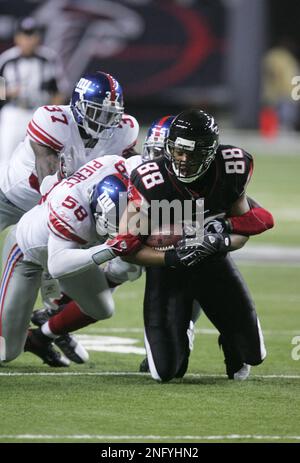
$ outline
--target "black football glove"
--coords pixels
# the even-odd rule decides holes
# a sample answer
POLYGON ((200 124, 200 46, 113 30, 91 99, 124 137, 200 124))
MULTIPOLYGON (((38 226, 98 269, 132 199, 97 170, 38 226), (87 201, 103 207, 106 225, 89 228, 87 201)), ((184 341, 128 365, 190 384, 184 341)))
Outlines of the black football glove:
POLYGON ((231 244, 230 236, 226 233, 208 233, 204 235, 202 242, 196 238, 185 238, 178 242, 175 249, 165 252, 165 264, 167 267, 176 268, 192 267, 200 263, 210 256, 223 253, 228 252, 231 244))
POLYGON ((216 218, 211 220, 205 224, 204 229, 205 233, 231 233, 232 229, 229 220, 222 218, 216 218))

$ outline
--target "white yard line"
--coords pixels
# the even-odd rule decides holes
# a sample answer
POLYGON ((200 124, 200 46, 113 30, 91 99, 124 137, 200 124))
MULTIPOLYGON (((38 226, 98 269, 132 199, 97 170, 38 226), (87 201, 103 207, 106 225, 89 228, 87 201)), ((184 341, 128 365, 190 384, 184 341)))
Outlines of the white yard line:
POLYGON ((284 440, 282 441, 291 440, 300 440, 300 435, 257 435, 247 434, 211 435, 204 436, 198 435, 184 435, 180 436, 176 435, 175 436, 167 435, 114 435, 72 434, 67 435, 51 434, 4 434, 0 435, 0 439, 10 439, 39 440, 58 440, 56 439, 65 440, 109 440, 151 440, 149 441, 177 440, 181 441, 186 440, 190 440, 195 442, 203 440, 284 440))
POLYGON ((300 247, 296 247, 275 245, 269 244, 259 245, 249 244, 239 250, 232 252, 231 255, 232 258, 237 261, 243 261, 249 263, 254 262, 258 262, 266 264, 274 263, 283 264, 300 265, 300 247))
MULTIPOLYGON (((133 333, 138 334, 144 334, 144 328, 97 328, 99 329, 93 328, 88 331, 85 336, 92 336, 115 333, 113 334, 129 334, 133 333)), ((263 335, 289 335, 293 336, 296 335, 300 335, 300 324, 298 330, 263 330, 263 335)), ((195 331, 196 334, 204 334, 213 335, 218 334, 218 330, 211 328, 196 328, 195 331)), ((76 337, 80 340, 83 335, 75 333, 76 337)))
MULTIPOLYGON (((49 376, 53 377, 84 376, 123 376, 149 376, 149 373, 131 372, 119 372, 115 371, 93 372, 19 372, 0 372, 0 377, 25 376, 49 376)), ((300 379, 300 375, 251 375, 251 378, 256 379, 300 379)), ((222 374, 206 375, 208 374, 194 374, 190 373, 185 375, 185 378, 216 378, 227 378, 227 376, 222 374)))

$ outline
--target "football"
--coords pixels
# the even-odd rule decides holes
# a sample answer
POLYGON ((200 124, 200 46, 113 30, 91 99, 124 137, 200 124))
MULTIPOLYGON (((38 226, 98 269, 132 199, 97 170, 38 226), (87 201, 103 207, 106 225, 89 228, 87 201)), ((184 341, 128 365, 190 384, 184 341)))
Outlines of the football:
POLYGON ((182 226, 178 224, 168 224, 162 226, 159 228, 152 230, 152 234, 148 236, 147 240, 146 240, 145 244, 152 248, 159 251, 165 251, 173 248, 180 239, 182 239, 182 226))

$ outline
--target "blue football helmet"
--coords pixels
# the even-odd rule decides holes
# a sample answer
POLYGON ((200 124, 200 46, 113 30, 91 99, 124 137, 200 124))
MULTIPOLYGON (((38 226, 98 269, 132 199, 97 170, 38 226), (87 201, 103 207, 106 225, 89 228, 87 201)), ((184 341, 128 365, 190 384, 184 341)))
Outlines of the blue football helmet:
POLYGON ((94 186, 90 196, 90 205, 92 213, 95 219, 97 235, 105 239, 114 237, 118 234, 119 228, 119 222, 125 209, 127 206, 127 197, 128 177, 123 174, 113 174, 107 176, 94 186))
POLYGON ((100 71, 93 74, 86 74, 80 78, 73 91, 70 104, 73 115, 77 124, 85 130, 85 132, 94 138, 110 138, 114 128, 118 126, 124 113, 123 100, 123 93, 120 84, 110 75, 100 71))
POLYGON ((153 160, 162 156, 164 151, 165 140, 168 134, 170 126, 176 116, 169 115, 158 119, 152 123, 148 131, 143 147, 143 151, 142 155, 143 161, 153 160))

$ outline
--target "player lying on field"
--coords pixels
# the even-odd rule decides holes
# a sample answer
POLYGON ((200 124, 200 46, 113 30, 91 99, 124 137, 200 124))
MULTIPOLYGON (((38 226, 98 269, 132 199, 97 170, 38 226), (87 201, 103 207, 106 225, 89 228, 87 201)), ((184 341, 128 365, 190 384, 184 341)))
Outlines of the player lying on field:
POLYGON ((73 300, 66 305, 64 315, 71 314, 68 319, 70 332, 77 328, 79 312, 81 326, 110 317, 114 310, 113 299, 103 271, 94 261, 94 257, 100 250, 106 254, 103 260, 135 251, 141 245, 138 237, 128 237, 126 242, 128 249, 122 249, 123 240, 109 246, 96 244, 106 240, 108 235, 99 222, 95 222, 94 214, 102 201, 107 202, 107 190, 118 195, 122 191, 125 195, 125 208, 127 203, 127 187, 128 179, 123 158, 116 156, 105 156, 91 161, 81 168, 72 176, 62 181, 51 190, 44 202, 24 214, 17 226, 11 229, 3 250, 5 265, 0 289, 1 297, 1 346, 0 357, 2 361, 12 361, 25 349, 38 355, 49 364, 57 366, 65 366, 69 363, 63 358, 56 358, 51 347, 52 340, 37 331, 30 330, 27 338, 27 331, 34 304, 39 290, 42 271, 47 270, 53 277, 58 279, 61 290, 73 300))

